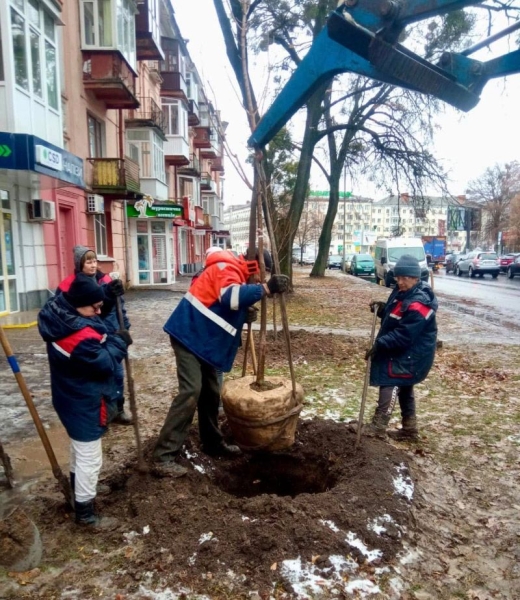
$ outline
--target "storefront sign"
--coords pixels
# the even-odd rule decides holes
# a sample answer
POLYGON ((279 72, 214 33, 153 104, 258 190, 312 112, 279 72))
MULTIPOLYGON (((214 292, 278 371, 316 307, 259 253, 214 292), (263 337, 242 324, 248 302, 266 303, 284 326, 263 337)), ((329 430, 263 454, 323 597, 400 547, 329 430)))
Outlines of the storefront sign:
POLYGON ((85 189, 84 179, 83 160, 67 151, 35 136, 24 134, 16 134, 0 132, 0 169, 33 171, 85 189))
POLYGON ((127 204, 127 216, 130 218, 160 218, 171 219, 182 218, 183 212, 183 207, 175 204, 161 205, 154 203, 150 204, 150 203, 142 200, 135 203, 135 205, 127 204))
POLYGON ((35 161, 42 165, 58 171, 62 171, 62 156, 60 153, 53 150, 45 146, 39 145, 35 145, 35 161))
MULTIPOLYGON (((327 199, 330 195, 330 191, 310 191, 309 196, 310 197, 327 197, 327 199)), ((342 198, 349 198, 352 196, 352 192, 339 192, 339 197, 342 198)))

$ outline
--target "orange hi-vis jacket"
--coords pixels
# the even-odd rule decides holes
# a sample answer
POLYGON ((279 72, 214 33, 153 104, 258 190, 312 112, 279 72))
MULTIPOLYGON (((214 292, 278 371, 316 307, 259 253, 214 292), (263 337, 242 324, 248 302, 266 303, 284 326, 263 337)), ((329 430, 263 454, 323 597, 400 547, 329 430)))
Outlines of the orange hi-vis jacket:
POLYGON ((264 293, 263 286, 259 284, 246 284, 249 273, 248 262, 241 257, 235 257, 230 251, 214 252, 208 257, 205 269, 192 285, 173 312, 164 326, 164 331, 174 338, 194 354, 218 370, 227 371, 231 370, 241 339, 241 332, 247 316, 247 309, 261 299, 264 293))

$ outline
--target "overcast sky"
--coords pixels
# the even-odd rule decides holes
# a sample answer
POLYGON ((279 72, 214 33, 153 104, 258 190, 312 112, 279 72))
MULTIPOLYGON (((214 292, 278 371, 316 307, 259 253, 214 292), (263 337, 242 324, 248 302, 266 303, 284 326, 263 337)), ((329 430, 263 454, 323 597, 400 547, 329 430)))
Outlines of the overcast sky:
MULTIPOLYGON (((442 128, 436 136, 433 151, 437 157, 444 160, 444 164, 450 175, 450 190, 453 195, 464 194, 468 183, 481 175, 488 166, 520 159, 520 73, 506 79, 502 78, 490 81, 483 90, 479 104, 468 113, 463 113, 446 105, 446 113, 438 118, 442 128)), ((188 48, 209 93, 221 111, 222 119, 229 122, 226 137, 234 152, 244 160, 247 155, 247 140, 250 134, 244 111, 237 96, 234 74, 228 62, 222 37, 212 0, 197 0, 197 11, 193 12, 193 2, 185 0, 172 0, 181 34, 189 40, 188 48)), ((225 205, 243 203, 250 199, 250 192, 235 172, 229 160, 226 160, 225 205)), ((358 185, 354 193, 378 199, 386 195, 384 191, 377 191, 368 185, 358 185)), ((471 56, 480 60, 487 60, 508 50, 503 43, 499 51, 496 45, 492 46, 493 54, 485 49, 471 56)), ((311 190, 324 189, 325 184, 314 176, 311 180, 311 190)), ((250 173, 250 167, 244 166, 250 173)))

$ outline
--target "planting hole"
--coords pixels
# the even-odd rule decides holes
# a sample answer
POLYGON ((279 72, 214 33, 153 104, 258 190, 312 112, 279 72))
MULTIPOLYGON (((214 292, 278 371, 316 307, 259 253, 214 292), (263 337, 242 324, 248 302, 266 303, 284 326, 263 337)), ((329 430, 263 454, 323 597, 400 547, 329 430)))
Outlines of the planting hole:
POLYGON ((238 465, 230 467, 228 471, 221 472, 216 480, 216 484, 226 492, 237 497, 252 497, 264 494, 295 497, 301 494, 318 494, 323 493, 334 487, 336 482, 327 465, 318 459, 305 461, 300 458, 284 455, 266 454, 264 455, 256 455, 238 465))

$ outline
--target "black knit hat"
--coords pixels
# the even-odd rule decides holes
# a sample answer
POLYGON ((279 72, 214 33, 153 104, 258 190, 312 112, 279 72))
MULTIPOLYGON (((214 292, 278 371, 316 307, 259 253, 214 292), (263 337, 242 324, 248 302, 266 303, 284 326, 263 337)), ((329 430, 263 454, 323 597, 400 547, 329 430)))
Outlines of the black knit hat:
POLYGON ((68 291, 69 292, 64 293, 65 299, 75 308, 93 305, 102 301, 105 300, 103 288, 97 283, 96 279, 83 273, 77 274, 68 291))
POLYGON ((393 270, 394 277, 400 276, 404 276, 420 278, 421 276, 421 268, 417 259, 410 255, 402 255, 398 260, 393 270))

